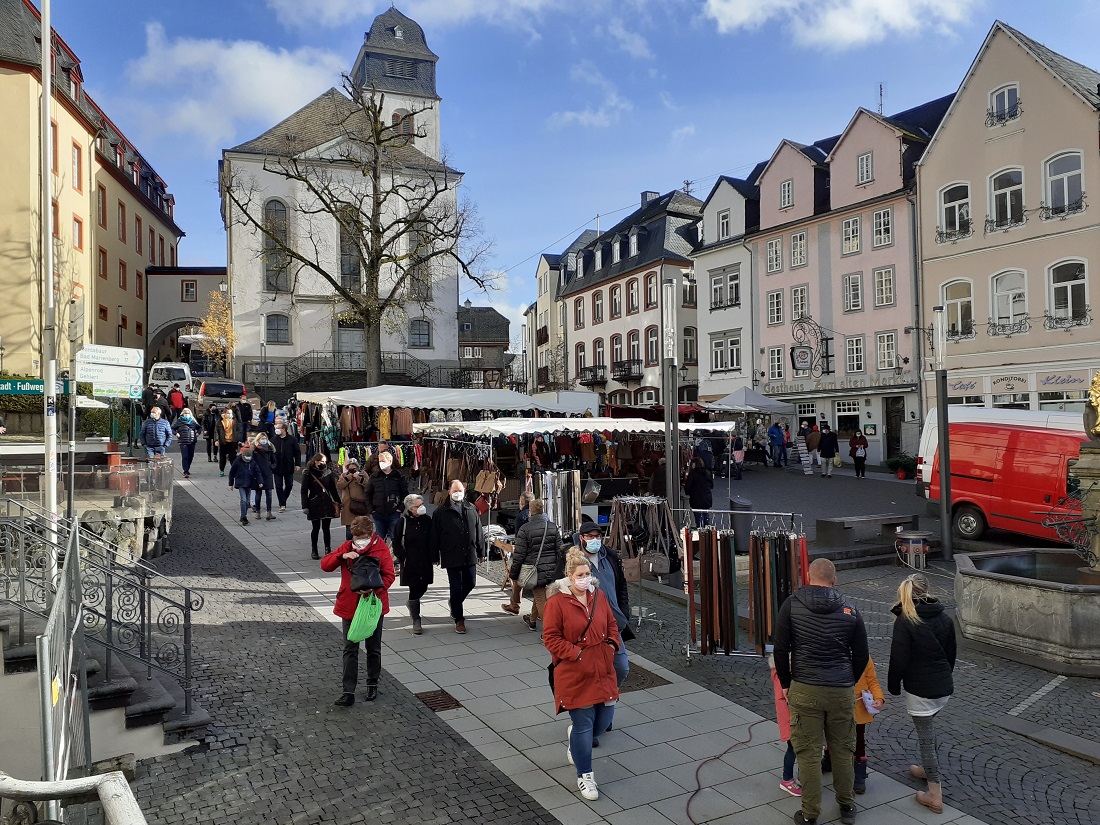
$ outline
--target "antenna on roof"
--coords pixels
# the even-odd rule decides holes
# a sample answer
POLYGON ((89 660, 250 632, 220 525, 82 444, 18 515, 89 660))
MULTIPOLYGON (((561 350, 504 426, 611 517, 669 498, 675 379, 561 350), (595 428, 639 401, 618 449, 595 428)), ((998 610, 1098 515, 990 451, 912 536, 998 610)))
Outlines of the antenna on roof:
POLYGON ((880 82, 878 85, 878 113, 881 117, 884 113, 884 84, 880 82))

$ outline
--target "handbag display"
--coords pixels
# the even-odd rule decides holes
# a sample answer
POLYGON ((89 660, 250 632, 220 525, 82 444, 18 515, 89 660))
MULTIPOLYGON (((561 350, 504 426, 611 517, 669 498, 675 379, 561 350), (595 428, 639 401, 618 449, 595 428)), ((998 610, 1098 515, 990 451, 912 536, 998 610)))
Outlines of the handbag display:
POLYGON ((376 594, 372 593, 367 596, 361 597, 349 627, 347 637, 348 641, 358 644, 373 634, 377 628, 382 612, 382 602, 376 594))
POLYGON ((370 555, 362 555, 352 563, 350 568, 351 574, 349 588, 352 592, 365 593, 384 588, 384 584, 382 579, 379 560, 375 557, 370 555))
POLYGON ((544 529, 540 541, 540 550, 538 555, 534 564, 522 564, 518 580, 522 592, 529 593, 537 586, 538 572, 538 564, 545 549, 545 539, 547 535, 548 527, 548 522, 544 520, 544 529))

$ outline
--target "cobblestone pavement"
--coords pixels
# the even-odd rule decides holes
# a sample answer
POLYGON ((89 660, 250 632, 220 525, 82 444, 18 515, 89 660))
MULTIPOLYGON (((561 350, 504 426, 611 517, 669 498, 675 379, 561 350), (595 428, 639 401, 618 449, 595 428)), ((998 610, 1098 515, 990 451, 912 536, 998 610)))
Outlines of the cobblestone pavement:
POLYGON ((156 563, 161 571, 203 591, 207 604, 195 616, 198 699, 215 720, 202 747, 140 763, 135 790, 149 823, 286 823, 347 825, 351 823, 495 823, 517 825, 557 821, 505 776, 460 735, 385 674, 378 701, 346 709, 332 707, 339 663, 340 634, 279 580, 182 489, 175 490, 174 552, 156 563))

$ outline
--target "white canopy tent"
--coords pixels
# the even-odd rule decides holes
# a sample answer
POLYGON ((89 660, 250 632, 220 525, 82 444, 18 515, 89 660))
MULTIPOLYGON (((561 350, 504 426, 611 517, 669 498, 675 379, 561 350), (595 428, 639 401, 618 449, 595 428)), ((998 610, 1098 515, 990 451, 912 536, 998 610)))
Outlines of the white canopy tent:
POLYGON ((324 392, 299 392, 297 396, 299 401, 322 404, 330 401, 340 405, 371 407, 404 407, 430 409, 512 411, 535 410, 551 413, 560 413, 569 411, 518 392, 502 389, 455 389, 393 385, 381 385, 367 388, 324 392))
POLYGON ((777 400, 755 392, 747 387, 742 387, 723 398, 704 406, 711 410, 746 413, 760 413, 776 415, 788 415, 792 416, 796 414, 796 408, 794 404, 788 402, 777 400))
MULTIPOLYGON (((421 436, 462 434, 472 436, 508 436, 561 431, 588 432, 605 430, 635 433, 660 434, 664 432, 664 422, 630 418, 502 418, 491 421, 465 422, 445 422, 414 424, 414 432, 421 436)), ((703 430, 713 430, 723 432, 734 430, 740 425, 736 422, 716 422, 712 423, 680 423, 681 432, 697 432, 703 430)))

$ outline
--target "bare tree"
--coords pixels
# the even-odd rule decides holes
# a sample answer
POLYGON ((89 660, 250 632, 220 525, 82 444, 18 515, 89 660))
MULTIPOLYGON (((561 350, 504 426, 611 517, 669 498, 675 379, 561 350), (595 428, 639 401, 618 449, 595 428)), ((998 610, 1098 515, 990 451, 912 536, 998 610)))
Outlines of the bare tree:
POLYGON ((493 278, 477 269, 492 245, 482 234, 475 205, 458 197, 457 186, 461 176, 442 159, 437 161, 418 151, 408 125, 416 120, 383 121, 385 95, 376 89, 360 89, 345 76, 344 93, 330 93, 331 116, 323 142, 288 136, 284 149, 264 160, 263 170, 291 182, 297 194, 289 215, 265 214, 265 194, 257 180, 227 168, 220 185, 227 202, 227 221, 261 234, 267 289, 288 290, 303 272, 318 274, 336 293, 340 318, 359 320, 365 329, 366 380, 371 386, 381 382, 381 330, 404 328, 410 306, 433 311, 432 285, 456 271, 482 289, 493 288, 493 278), (294 232, 288 231, 290 221, 296 221, 294 232))

